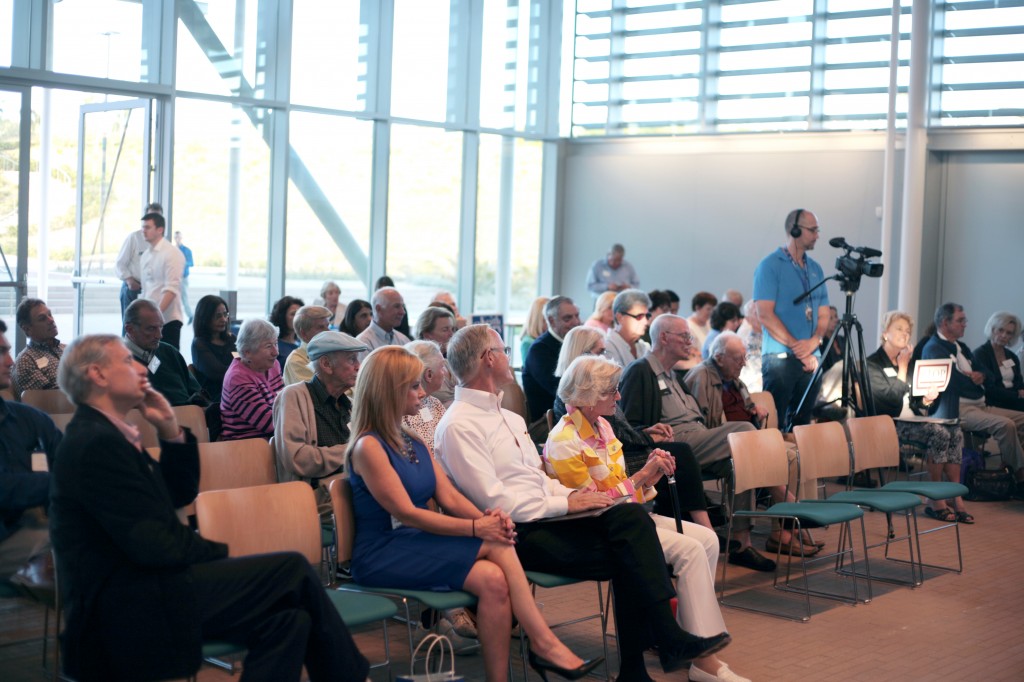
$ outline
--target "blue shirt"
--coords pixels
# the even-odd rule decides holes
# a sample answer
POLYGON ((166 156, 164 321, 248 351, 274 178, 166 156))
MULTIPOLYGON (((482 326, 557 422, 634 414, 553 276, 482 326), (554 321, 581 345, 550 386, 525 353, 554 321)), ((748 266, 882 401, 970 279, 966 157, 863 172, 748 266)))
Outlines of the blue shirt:
MULTIPOLYGON (((775 302, 774 312, 792 336, 798 340, 811 338, 817 328, 819 307, 830 305, 825 285, 814 291, 810 297, 794 305, 793 300, 824 280, 823 270, 818 263, 805 254, 805 268, 800 268, 785 249, 779 248, 764 258, 755 269, 752 296, 753 300, 771 300, 775 302), (809 304, 811 312, 809 321, 806 312, 809 304)), ((785 353, 791 354, 787 346, 772 337, 766 326, 762 338, 762 355, 785 353)), ((815 351, 815 356, 820 356, 820 351, 815 351)))
POLYGON ((618 285, 625 284, 634 289, 639 287, 639 281, 634 267, 627 261, 623 259, 619 267, 614 270, 607 262, 607 258, 602 258, 595 261, 588 272, 587 281, 587 287, 593 296, 597 297, 609 289, 609 285, 614 284, 618 285))
POLYGON ((6 539, 15 529, 22 512, 30 508, 47 505, 49 489, 49 472, 32 472, 31 457, 33 452, 41 450, 46 452, 50 464, 62 437, 49 416, 39 410, 29 406, 0 399, 0 541, 6 539))
POLYGON ((178 247, 183 255, 185 262, 183 273, 183 278, 187 278, 189 275, 190 269, 194 264, 192 252, 190 248, 183 245, 178 247))

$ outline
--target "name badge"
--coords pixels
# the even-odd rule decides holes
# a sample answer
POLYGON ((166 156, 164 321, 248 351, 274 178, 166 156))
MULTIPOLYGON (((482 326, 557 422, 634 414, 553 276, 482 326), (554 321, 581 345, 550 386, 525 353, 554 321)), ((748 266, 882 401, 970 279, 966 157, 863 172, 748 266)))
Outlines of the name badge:
POLYGON ((1013 361, 1009 359, 1007 359, 1003 361, 1002 366, 1007 367, 1013 367, 1014 365, 1013 361))
POLYGON ((607 278, 611 276, 611 271, 606 269, 602 271, 602 276, 607 278))
POLYGON ((240 358, 240 356, 238 352, 236 351, 232 351, 231 354, 233 358, 240 358))
POLYGON ((49 365, 49 361, 48 357, 43 356, 36 359, 36 364, 39 369, 44 369, 49 365))
POLYGON ((661 394, 666 396, 670 394, 670 390, 663 379, 659 377, 658 382, 658 386, 661 394))
POLYGON ((891 378, 895 378, 899 375, 895 369, 887 367, 883 369, 884 375, 891 378))
POLYGON ((48 472, 48 462, 45 451, 35 451, 31 453, 31 470, 34 472, 48 472))
POLYGON ((425 422, 429 422, 432 418, 432 413, 428 405, 424 405, 421 409, 419 413, 420 419, 425 422))
POLYGON ((158 357, 154 356, 151 360, 148 366, 148 372, 155 374, 162 363, 158 357))

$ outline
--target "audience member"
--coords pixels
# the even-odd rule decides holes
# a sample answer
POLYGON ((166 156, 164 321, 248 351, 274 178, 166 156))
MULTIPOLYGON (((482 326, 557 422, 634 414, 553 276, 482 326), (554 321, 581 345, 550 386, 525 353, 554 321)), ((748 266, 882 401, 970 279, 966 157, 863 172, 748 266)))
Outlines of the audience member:
POLYGON ((986 375, 985 389, 986 403, 992 406, 1017 411, 1024 411, 1024 378, 1022 378, 1020 360, 1009 348, 1021 334, 1022 328, 1020 318, 1006 311, 994 313, 985 324, 986 342, 973 351, 979 367, 986 375))
MULTIPOLYGON (((662 315, 653 322, 651 352, 627 366, 620 387, 620 404, 626 418, 635 428, 642 429, 664 422, 672 428, 674 440, 688 443, 704 472, 717 476, 727 476, 731 471, 731 455, 727 438, 729 433, 753 430, 751 422, 726 423, 714 428, 706 427, 702 410, 672 369, 678 361, 688 356, 693 342, 686 319, 672 315, 662 315)), ((731 563, 762 571, 773 571, 776 563, 759 554, 750 544, 750 524, 739 517, 734 524, 733 538, 739 545, 728 555, 731 563)), ((737 509, 751 509, 753 501, 751 495, 745 494, 736 499, 737 509)))
POLYGON ((373 318, 368 328, 356 337, 371 350, 387 345, 404 345, 410 341, 407 335, 398 329, 399 325, 406 313, 403 297, 396 289, 390 286, 386 286, 376 290, 372 296, 373 318))
POLYGON ((445 308, 431 306, 425 309, 417 321, 415 335, 418 340, 424 340, 433 342, 438 345, 445 367, 441 384, 437 389, 427 393, 440 401, 446 407, 451 403, 454 397, 455 382, 451 374, 447 369, 447 364, 444 358, 447 352, 447 345, 456 330, 457 320, 456 316, 445 308))
POLYGON ((650 310, 652 319, 663 314, 671 313, 672 306, 672 302, 667 290, 656 290, 647 293, 650 301, 650 310))
POLYGON ((761 392, 763 387, 761 350, 762 344, 762 328, 758 314, 757 300, 748 300, 743 307, 744 318, 737 333, 745 343, 747 355, 747 360, 741 372, 740 378, 747 386, 750 393, 761 392))
POLYGON ((161 312, 154 303, 146 298, 139 298, 128 306, 124 317, 125 344, 137 361, 147 369, 149 382, 153 389, 163 395, 172 406, 195 404, 205 407, 209 402, 208 397, 202 394, 202 387, 189 370, 187 364, 178 350, 161 340, 162 331, 165 327, 161 312))
POLYGON ((521 336, 520 351, 520 359, 524 361, 533 342, 547 331, 547 322, 544 311, 547 304, 550 298, 543 296, 534 299, 531 304, 521 336))
POLYGON ((200 467, 195 436, 179 426, 168 402, 148 384, 145 370, 115 335, 82 336, 70 344, 60 365, 59 384, 77 409, 55 458, 50 499, 51 528, 66 624, 61 640, 64 673, 78 680, 170 679, 195 675, 202 661, 201 642, 217 640, 245 645, 244 675, 245 679, 298 680, 304 665, 311 681, 364 682, 368 670, 337 610, 327 598, 316 573, 301 555, 287 552, 226 560, 228 546, 206 540, 178 519, 174 507, 189 504, 197 494, 200 467), (126 422, 131 409, 139 409, 160 436, 160 457, 152 458, 142 447, 137 428, 126 422))
POLYGON ((278 361, 283 372, 287 358, 300 344, 300 340, 297 336, 294 329, 294 318, 298 310, 305 305, 303 300, 290 296, 285 296, 274 303, 268 320, 278 329, 278 361))
POLYGON ((181 291, 181 297, 183 308, 188 320, 189 325, 193 322, 193 312, 190 305, 188 295, 190 270, 194 266, 194 262, 192 250, 183 244, 183 236, 181 231, 175 231, 174 236, 174 243, 181 253, 184 260, 184 268, 182 276, 181 291))
MULTIPOLYGON (((612 499, 643 503, 650 501, 657 495, 654 485, 665 477, 675 474, 675 461, 671 454, 661 449, 652 450, 642 468, 630 474, 625 470, 622 447, 605 416, 615 413, 618 381, 623 367, 607 358, 582 356, 572 361, 562 376, 557 394, 569 411, 553 428, 544 447, 544 463, 547 474, 567 487, 582 492, 598 492, 612 499)), ((713 637, 725 632, 725 624, 716 598, 714 582, 719 552, 719 543, 713 530, 683 520, 681 533, 676 531, 676 523, 670 516, 651 514, 661 547, 675 577, 678 602, 676 619, 680 628, 699 637, 713 637)), ((719 658, 712 654, 694 659, 688 675, 690 679, 741 682, 750 682, 732 672, 719 658)))
POLYGON ((522 377, 523 387, 529 409, 531 423, 540 419, 553 407, 558 381, 554 374, 564 336, 571 329, 580 325, 579 309, 568 296, 555 296, 549 300, 544 309, 548 330, 535 340, 531 346, 524 362, 522 377))
POLYGON ((320 503, 329 503, 326 487, 320 485, 320 480, 342 472, 345 451, 350 438, 349 424, 353 405, 346 393, 354 387, 360 364, 357 355, 366 350, 365 346, 347 334, 335 331, 321 331, 309 341, 307 349, 314 376, 308 381, 289 385, 280 392, 273 404, 273 446, 275 451, 279 481, 305 480, 316 489, 320 503))
POLYGON ((728 301, 722 301, 716 305, 711 314, 710 321, 711 330, 708 334, 701 348, 702 359, 706 360, 709 356, 710 347, 718 335, 726 331, 733 332, 737 331, 744 318, 738 306, 728 301))
POLYGON ((347 306, 344 320, 338 330, 357 338, 370 324, 372 319, 372 307, 369 302, 361 299, 353 299, 347 306))
POLYGON ((460 329, 467 324, 467 320, 460 314, 458 306, 452 292, 441 290, 434 295, 431 305, 435 303, 441 303, 446 305, 453 313, 455 324, 455 330, 460 329))
POLYGON ((950 301, 939 306, 935 314, 936 333, 925 343, 922 354, 923 359, 954 359, 952 376, 949 386, 929 408, 929 414, 942 418, 959 418, 963 429, 971 431, 986 431, 995 439, 1004 464, 1014 471, 1017 482, 1024 481, 1024 452, 1021 445, 1024 434, 1024 412, 991 406, 986 403, 984 386, 987 375, 976 366, 976 360, 967 345, 960 341, 966 331, 967 317, 962 306, 950 301))
POLYGON ((487 680, 506 680, 513 613, 531 642, 531 665, 541 673, 549 669, 576 680, 597 666, 601 660, 584 661, 573 654, 551 633, 537 607, 516 554, 514 525, 507 514, 491 504, 484 515, 452 485, 423 443, 402 429, 402 418, 419 412, 424 393, 419 381, 423 364, 405 348, 382 347, 369 354, 356 382, 353 430, 356 435, 349 449, 347 468, 352 489, 356 528, 352 565, 353 576, 361 585, 430 590, 466 590, 478 597, 479 632, 487 680), (446 514, 430 511, 426 504, 433 497, 446 514))
MULTIPOLYGON (((141 228, 132 232, 124 239, 115 263, 115 272, 118 278, 122 280, 120 295, 121 312, 122 318, 129 304, 138 298, 142 289, 141 256, 149 247, 141 228)), ((163 209, 159 203, 151 203, 145 208, 144 214, 156 213, 163 214, 163 209)))
MULTIPOLYGON (((802 208, 790 212, 785 220, 786 244, 764 258, 755 271, 753 297, 758 301, 758 314, 764 330, 762 345, 762 368, 764 389, 772 394, 776 404, 781 430, 788 431, 795 425, 808 423, 814 402, 811 398, 800 404, 819 362, 819 347, 827 329, 829 300, 826 287, 821 286, 798 304, 793 301, 824 281, 823 268, 806 253, 814 248, 820 230, 815 214, 802 208)), ((817 395, 816 387, 807 393, 808 397, 817 395)))
POLYGON ((607 333, 614 321, 614 314, 612 308, 617 293, 612 291, 606 291, 595 299, 594 311, 584 323, 585 325, 599 330, 603 333, 607 333))
POLYGON ((720 298, 720 302, 726 301, 731 303, 741 310, 743 309, 744 301, 742 293, 735 289, 727 289, 720 298))
POLYGON ((419 381, 425 395, 421 401, 421 408, 416 414, 403 416, 403 425, 406 431, 416 434, 432 454, 434 446, 434 432, 447 407, 434 395, 442 388, 448 374, 447 364, 437 343, 433 341, 418 340, 408 343, 405 348, 417 356, 423 365, 419 381))
POLYGON ((185 263, 183 254, 165 236, 166 223, 161 213, 147 213, 143 218, 142 233, 149 247, 140 257, 142 290, 140 296, 157 304, 164 320, 163 339, 177 351, 180 344, 180 334, 185 318, 181 297, 181 286, 185 263))
MULTIPOLYGON (((395 325, 394 329, 409 339, 412 334, 407 310, 404 305, 403 299, 403 314, 400 322, 395 325)), ((392 278, 384 274, 376 280, 374 287, 374 293, 386 287, 395 288, 395 284, 392 278)), ((371 297, 371 301, 376 305, 376 299, 371 297)))
POLYGON ((613 303, 614 327, 608 331, 605 339, 607 357, 614 360, 624 367, 637 359, 644 357, 650 350, 649 344, 641 339, 651 320, 650 300, 645 292, 635 289, 631 289, 620 292, 613 303))
POLYGON ((825 351, 829 340, 832 336, 839 324, 839 316, 838 309, 834 306, 829 306, 828 324, 823 337, 819 346, 819 352, 821 356, 821 364, 823 368, 823 372, 826 372, 838 363, 843 360, 846 341, 843 334, 837 334, 831 348, 827 354, 825 351))
POLYGON ((314 302, 314 305, 322 306, 328 309, 331 313, 329 324, 331 329, 337 329, 345 318, 346 310, 346 305, 339 302, 341 291, 340 287, 333 281, 327 281, 322 284, 319 296, 314 302))
POLYGON ((237 340, 239 357, 234 360, 225 374, 221 402, 222 427, 221 440, 236 440, 248 438, 271 438, 274 434, 273 411, 274 400, 283 388, 280 368, 276 361, 277 355, 277 329, 265 320, 254 318, 246 320, 242 325, 237 340))
POLYGON ((13 371, 14 391, 17 396, 24 390, 46 390, 57 389, 56 379, 59 362, 66 346, 58 340, 58 329, 50 310, 44 301, 34 298, 26 298, 19 304, 16 314, 16 322, 28 339, 28 344, 17 357, 13 371))
POLYGON ((587 281, 587 288, 595 298, 606 291, 619 292, 628 289, 637 289, 640 285, 635 269, 629 262, 624 259, 625 249, 621 244, 613 244, 610 250, 606 256, 595 261, 588 272, 587 281))
POLYGON ((331 316, 330 310, 322 306, 301 306, 293 318, 293 328, 300 343, 298 347, 289 354, 285 362, 282 372, 282 378, 285 386, 310 380, 313 376, 306 345, 312 338, 321 332, 328 330, 331 316))
POLYGON ((692 314, 686 318, 690 332, 695 340, 694 347, 698 354, 711 330, 710 323, 711 314, 718 301, 714 295, 704 290, 694 295, 691 301, 692 314))
MULTIPOLYGON (((12 401, 5 401, 0 395, 0 511, 0 581, 8 581, 23 565, 46 560, 50 546, 46 511, 51 475, 45 471, 36 471, 32 462, 33 452, 44 452, 50 467, 62 436, 50 417, 36 408, 12 401)), ((11 346, 6 337, 7 325, 0 319, 0 389, 10 389, 12 365, 11 346)))
POLYGON ((195 377, 210 400, 216 402, 220 401, 224 376, 237 353, 234 336, 230 331, 230 316, 226 301, 217 295, 206 295, 197 302, 194 319, 194 336, 191 348, 192 363, 195 377))
MULTIPOLYGON (((898 418, 916 416, 911 408, 909 375, 911 363, 910 341, 913 329, 913 321, 908 314, 900 311, 889 311, 882 319, 881 346, 866 359, 867 377, 870 384, 875 413, 893 416, 900 440, 923 444, 925 463, 932 481, 941 481, 944 472, 952 482, 960 482, 963 441, 963 434, 959 424, 947 424, 923 421, 909 421, 898 418)), ((928 515, 947 522, 957 520, 963 523, 974 523, 974 518, 966 510, 961 496, 953 499, 954 509, 948 508, 946 500, 931 500, 931 506, 925 511, 928 515)), ((936 390, 923 396, 922 405, 929 408, 940 396, 936 390)))
POLYGON ((455 400, 436 430, 435 448, 449 477, 477 508, 506 511, 517 526, 516 552, 525 568, 583 579, 611 579, 614 588, 616 628, 619 638, 620 680, 647 680, 643 652, 655 644, 663 669, 669 674, 693 659, 713 654, 731 641, 726 633, 705 639, 683 632, 673 618, 668 602, 674 594, 653 522, 640 505, 614 505, 600 515, 545 524, 543 520, 612 505, 607 495, 570 489, 546 476, 534 444, 524 437, 527 425, 518 415, 500 407, 499 389, 514 379, 499 334, 485 325, 471 325, 456 333, 449 345, 449 361, 459 381, 455 400))

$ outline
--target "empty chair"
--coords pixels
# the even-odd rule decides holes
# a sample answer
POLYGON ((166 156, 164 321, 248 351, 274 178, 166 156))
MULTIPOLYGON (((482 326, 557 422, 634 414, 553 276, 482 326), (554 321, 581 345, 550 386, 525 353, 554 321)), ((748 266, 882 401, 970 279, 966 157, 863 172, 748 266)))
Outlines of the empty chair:
POLYGON ((179 425, 189 428, 199 443, 208 443, 210 440, 204 409, 196 405, 183 405, 181 406, 173 407, 179 425))
POLYGON ((67 397, 61 390, 57 389, 37 390, 39 389, 27 389, 21 395, 21 402, 36 408, 50 415, 58 414, 71 413, 75 412, 75 407, 67 397))

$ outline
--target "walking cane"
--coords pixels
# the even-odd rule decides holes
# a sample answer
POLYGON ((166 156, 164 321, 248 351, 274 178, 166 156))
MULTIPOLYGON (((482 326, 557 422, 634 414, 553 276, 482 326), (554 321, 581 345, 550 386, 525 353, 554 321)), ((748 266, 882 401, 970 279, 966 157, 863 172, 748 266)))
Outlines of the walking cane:
POLYGON ((666 477, 669 489, 672 506, 674 514, 677 532, 683 535, 680 506, 677 489, 676 488, 676 480, 674 474, 666 477))

